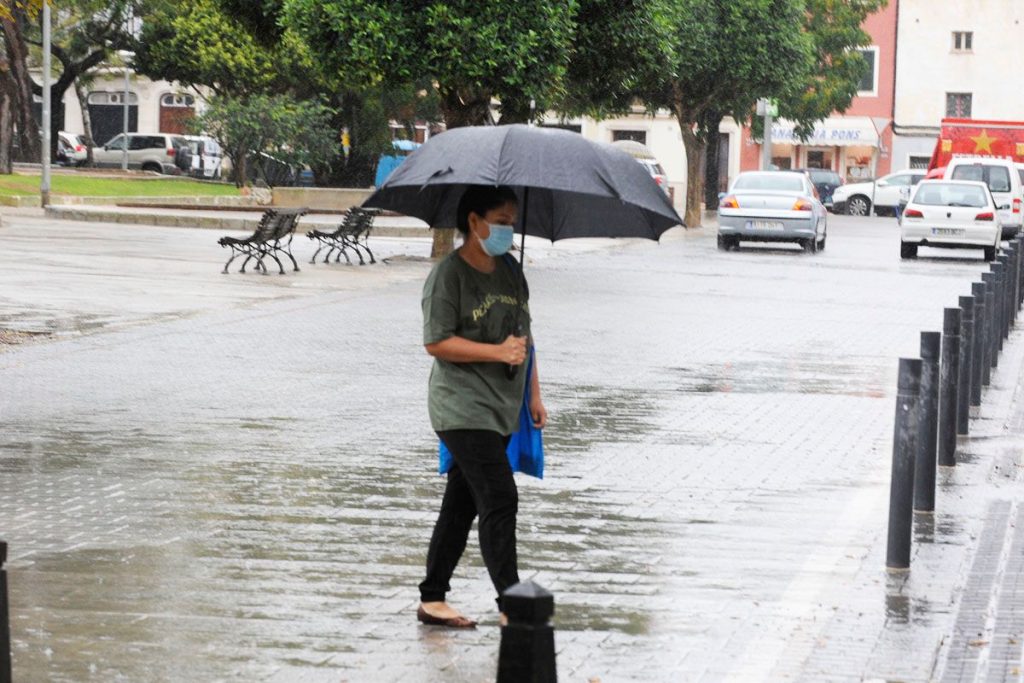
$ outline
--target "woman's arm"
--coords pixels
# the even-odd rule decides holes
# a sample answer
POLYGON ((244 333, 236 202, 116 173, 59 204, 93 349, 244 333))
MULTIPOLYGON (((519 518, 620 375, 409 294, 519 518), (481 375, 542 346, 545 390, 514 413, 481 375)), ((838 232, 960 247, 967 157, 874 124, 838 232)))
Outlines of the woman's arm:
POLYGON ((509 335, 502 344, 490 344, 475 342, 454 335, 440 342, 425 345, 426 351, 432 356, 441 360, 456 363, 487 362, 505 363, 511 365, 520 365, 525 361, 526 349, 526 338, 509 335))
POLYGON ((530 404, 529 409, 534 422, 534 427, 538 429, 543 429, 546 425, 548 417, 547 410, 542 401, 540 388, 538 368, 535 355, 532 367, 532 371, 530 379, 530 404))

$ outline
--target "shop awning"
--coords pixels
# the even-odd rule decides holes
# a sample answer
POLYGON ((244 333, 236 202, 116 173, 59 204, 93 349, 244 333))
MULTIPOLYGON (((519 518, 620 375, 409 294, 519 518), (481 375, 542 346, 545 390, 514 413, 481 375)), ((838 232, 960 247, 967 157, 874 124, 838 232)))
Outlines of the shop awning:
POLYGON ((772 126, 772 143, 777 144, 788 144, 825 147, 842 146, 854 146, 879 147, 879 137, 874 125, 869 117, 833 117, 818 123, 811 137, 804 140, 798 139, 795 134, 795 126, 782 118, 772 126))

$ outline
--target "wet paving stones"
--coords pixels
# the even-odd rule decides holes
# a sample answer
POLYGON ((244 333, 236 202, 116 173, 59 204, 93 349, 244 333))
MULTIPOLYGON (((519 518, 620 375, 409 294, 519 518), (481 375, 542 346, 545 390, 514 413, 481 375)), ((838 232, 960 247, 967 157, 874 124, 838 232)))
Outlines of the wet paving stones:
MULTIPOLYGON (((720 254, 710 233, 670 234, 661 245, 642 243, 528 245, 528 266, 545 399, 551 413, 546 480, 520 479, 520 573, 555 593, 558 665, 563 680, 640 681, 929 680, 949 655, 962 591, 972 578, 972 552, 991 504, 1018 500, 1014 481, 993 475, 995 464, 1015 470, 1014 397, 1020 363, 1001 363, 957 471, 944 474, 933 524, 921 524, 910 577, 888 577, 882 560, 897 357, 916 355, 920 331, 941 325, 942 313, 982 270, 982 262, 943 255, 902 264, 892 220, 832 218, 828 252, 814 256, 763 247, 720 254)), ((101 278, 118 260, 98 255, 102 268, 57 269, 64 291, 10 298, 26 309, 48 306, 54 316, 103 315, 117 324, 0 352, 0 412, 6 428, 0 440, 0 529, 9 542, 15 667, 24 680, 493 681, 499 637, 493 597, 474 537, 453 582, 452 602, 483 621, 476 631, 452 633, 416 625, 414 613, 426 544, 443 488, 424 405, 428 361, 420 346, 419 288, 429 264, 397 259, 371 275, 341 266, 282 279, 217 275, 221 254, 188 232, 136 233, 104 227, 103 240, 126 239, 131 255, 155 239, 168 251, 165 276, 182 287, 155 290, 144 305, 101 278)), ((381 247, 395 256, 428 246, 394 241, 381 247)), ((126 274, 147 290, 143 255, 126 274)), ((1024 345, 1015 331, 1004 357, 1020 356, 1024 345)), ((23 227, 18 248, 31 253, 34 239, 23 227)))

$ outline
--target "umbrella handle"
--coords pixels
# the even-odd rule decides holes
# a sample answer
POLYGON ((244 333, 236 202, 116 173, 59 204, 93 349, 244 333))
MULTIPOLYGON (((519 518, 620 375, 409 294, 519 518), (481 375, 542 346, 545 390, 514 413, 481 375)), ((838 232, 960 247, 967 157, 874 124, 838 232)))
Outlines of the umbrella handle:
MULTIPOLYGON (((515 379, 518 372, 519 366, 509 364, 506 367, 506 375, 509 380, 515 379)), ((513 334, 518 337, 523 336, 524 332, 522 323, 518 319, 515 323, 513 334)), ((517 310, 517 317, 518 315, 518 308, 517 310)))

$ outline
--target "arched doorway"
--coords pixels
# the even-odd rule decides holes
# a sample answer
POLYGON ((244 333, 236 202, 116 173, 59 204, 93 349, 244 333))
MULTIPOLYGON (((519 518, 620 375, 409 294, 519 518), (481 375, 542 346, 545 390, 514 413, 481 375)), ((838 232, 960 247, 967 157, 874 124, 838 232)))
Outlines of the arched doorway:
MULTIPOLYGON (((92 92, 87 96, 88 107, 92 128, 93 139, 97 145, 102 145, 124 130, 124 92, 92 92)), ((128 132, 134 132, 138 131, 138 96, 133 92, 129 92, 128 105, 129 103, 128 132)))
POLYGON ((195 100, 193 95, 168 93, 162 96, 160 100, 159 125, 159 132, 174 134, 186 134, 188 123, 195 115, 195 100))

